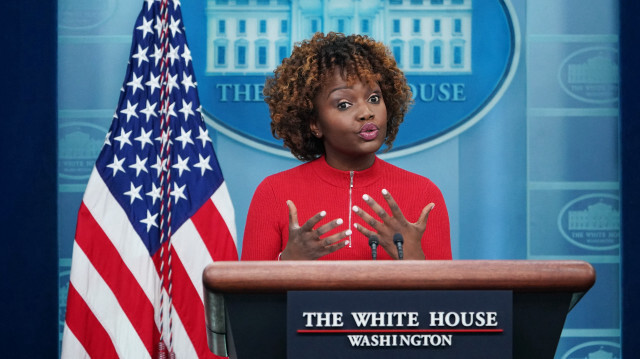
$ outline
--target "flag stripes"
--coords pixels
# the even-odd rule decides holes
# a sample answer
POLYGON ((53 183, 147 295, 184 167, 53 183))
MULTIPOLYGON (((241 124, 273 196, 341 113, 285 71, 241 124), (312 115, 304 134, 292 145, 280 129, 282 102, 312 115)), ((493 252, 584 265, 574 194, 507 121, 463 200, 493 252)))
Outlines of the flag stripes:
MULTIPOLYGON (((78 223, 78 231, 93 234, 92 238, 81 236, 76 240, 76 244, 81 248, 91 263, 114 294, 123 311, 129 319, 143 341, 145 346, 152 354, 152 347, 159 337, 159 333, 153 322, 146 320, 154 315, 154 307, 149 300, 139 300, 146 296, 129 269, 122 260, 114 246, 94 220, 86 220, 78 223)), ((85 206, 81 205, 80 212, 88 212, 85 206)))
POLYGON ((84 357, 99 359, 104 358, 117 358, 118 355, 109 335, 100 323, 99 319, 94 315, 92 311, 76 290, 74 286, 70 285, 68 290, 67 307, 62 355, 75 358, 84 357), (78 333, 76 337, 73 333, 78 333), (85 346, 89 351, 85 351, 85 346))
MULTIPOLYGON (((92 334, 95 328, 100 332, 100 348, 107 346, 106 339, 102 333, 103 330, 112 342, 115 350, 120 358, 151 358, 150 352, 143 342, 121 307, 116 297, 79 247, 74 245, 72 267, 84 268, 84 271, 72 271, 70 281, 79 298, 78 302, 82 301, 95 317, 99 323, 94 323, 83 332, 75 331, 73 326, 69 327, 77 336, 81 333, 87 334, 89 341, 93 339, 92 334)), ((85 318, 90 316, 87 312, 83 312, 85 318)), ((93 353, 89 348, 89 354, 93 357, 93 353)))

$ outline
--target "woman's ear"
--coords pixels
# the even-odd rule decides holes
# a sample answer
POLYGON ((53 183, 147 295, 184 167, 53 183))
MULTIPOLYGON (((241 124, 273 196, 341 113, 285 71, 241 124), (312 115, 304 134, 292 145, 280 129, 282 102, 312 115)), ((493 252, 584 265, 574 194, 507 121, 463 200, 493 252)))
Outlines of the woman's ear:
POLYGON ((319 127, 316 121, 312 121, 310 124, 310 128, 311 132, 316 138, 321 139, 322 137, 322 132, 319 127))

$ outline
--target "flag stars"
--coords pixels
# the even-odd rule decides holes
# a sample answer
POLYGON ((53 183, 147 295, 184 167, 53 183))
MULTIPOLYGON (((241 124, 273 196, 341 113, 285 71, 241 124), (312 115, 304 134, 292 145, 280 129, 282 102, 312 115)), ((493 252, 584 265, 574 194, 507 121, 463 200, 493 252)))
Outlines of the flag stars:
POLYGON ((177 142, 178 141, 181 142, 183 150, 186 146, 186 144, 194 144, 193 140, 191 138, 191 130, 185 131, 185 129, 181 127, 181 135, 175 138, 177 142))
POLYGON ((146 122, 149 122, 150 116, 157 117, 155 109, 157 103, 150 104, 149 100, 146 100, 146 105, 145 109, 141 110, 140 112, 146 115, 146 122))
POLYGON ((169 50, 167 54, 167 56, 171 61, 171 66, 173 66, 175 60, 178 60, 179 62, 179 53, 178 55, 179 46, 175 47, 173 47, 170 43, 169 45, 169 50))
POLYGON ((142 74, 139 78, 134 72, 132 75, 133 77, 131 81, 127 82, 127 86, 131 86, 132 88, 132 94, 136 94, 134 93, 139 89, 143 91, 144 91, 144 87, 143 87, 141 82, 142 82, 144 76, 142 74))
POLYGON ((177 79, 178 75, 176 74, 172 76, 170 74, 168 77, 167 82, 168 94, 169 92, 170 94, 174 87, 175 88, 179 90, 179 86, 177 83, 177 79))
POLYGON ((210 155, 205 158, 200 154, 198 154, 199 158, 199 162, 193 166, 200 169, 201 171, 201 175, 204 175, 205 171, 209 170, 213 171, 212 167, 209 165, 210 159, 210 155))
MULTIPOLYGON (((195 114, 193 110, 192 109, 192 102, 188 103, 183 99, 182 100, 182 108, 178 111, 181 112, 184 116, 184 120, 187 121, 189 116, 190 115, 195 116, 195 114)), ((184 149, 184 145, 183 143, 183 147, 184 149)))
POLYGON ((189 75, 187 76, 186 72, 183 72, 183 79, 181 82, 185 89, 185 93, 188 93, 190 87, 196 88, 196 84, 193 82, 192 75, 189 75))
POLYGON ((155 44, 154 45, 154 53, 148 56, 155 58, 155 66, 157 67, 159 62, 162 58, 162 49, 155 44))
POLYGON ((167 166, 166 168, 167 163, 166 159, 164 160, 161 159, 160 156, 157 155, 157 159, 155 164, 150 166, 157 171, 157 176, 159 177, 161 172, 166 171, 167 171, 167 166))
POLYGON ((156 19, 154 27, 157 33, 157 37, 160 37, 163 30, 163 24, 161 18, 158 16, 156 16, 156 19))
POLYGON ((171 144, 172 146, 173 142, 170 138, 171 132, 172 132, 170 128, 169 131, 162 131, 160 135, 154 139, 159 142, 163 147, 166 146, 167 146, 167 141, 170 146, 171 144))
POLYGON ((151 25, 153 24, 153 20, 149 20, 149 21, 144 17, 142 17, 143 24, 135 28, 143 32, 142 36, 143 40, 146 36, 148 32, 149 33, 153 34, 153 29, 152 31, 151 25))
POLYGON ((128 166, 130 167, 128 168, 132 168, 136 170, 136 177, 138 177, 141 171, 148 173, 148 171, 146 167, 146 163, 148 159, 149 158, 142 159, 141 160, 137 154, 136 155, 136 163, 128 166))
POLYGON ((139 141, 141 146, 141 150, 144 150, 144 148, 147 143, 152 146, 153 146, 153 144, 150 137, 151 137, 153 131, 152 129, 147 132, 146 132, 144 128, 141 128, 141 132, 140 136, 137 137, 133 140, 139 141))
POLYGON ((130 135, 131 135, 132 131, 124 132, 124 128, 120 128, 121 131, 119 136, 115 137, 114 136, 114 141, 118 141, 120 144, 121 151, 125 144, 127 144, 132 145, 132 144, 129 139, 130 135))
POLYGON ((208 134, 208 129, 199 128, 199 134, 197 137, 198 140, 202 141, 202 144, 203 148, 205 147, 207 142, 212 142, 208 134))
POLYGON ((181 21, 181 19, 174 19, 172 15, 171 17, 169 27, 170 31, 171 29, 172 37, 175 37, 176 32, 177 33, 181 33, 181 31, 179 25, 181 21))
POLYGON ((173 188, 170 195, 174 197, 174 204, 177 204, 179 199, 183 199, 187 200, 186 196, 185 196, 184 192, 186 188, 186 184, 180 187, 175 183, 177 182, 173 182, 174 187, 173 188))
POLYGON ((190 167, 189 169, 188 164, 189 157, 187 156, 184 160, 179 154, 177 163, 173 164, 172 167, 173 168, 178 170, 178 175, 180 178, 184 171, 190 171, 190 167))
MULTIPOLYGON (((170 203, 180 207, 206 199, 195 198, 196 193, 191 191, 203 178, 219 171, 208 130, 202 121, 203 111, 197 98, 198 84, 193 68, 193 53, 185 42, 185 27, 180 16, 181 0, 172 0, 168 3, 166 17, 157 14, 159 0, 142 0, 144 7, 134 26, 134 42, 131 48, 126 77, 120 90, 121 99, 115 112, 114 124, 104 141, 106 150, 112 151, 99 159, 100 173, 109 179, 110 192, 118 197, 119 202, 130 209, 128 215, 138 232, 144 236, 145 228, 148 236, 164 228, 168 213, 160 212, 158 205, 170 203), (199 141, 206 150, 196 154, 201 148, 195 143, 199 141), (161 44, 160 39, 167 40, 161 44)), ((175 216, 176 226, 182 218, 175 216)))
POLYGON ((138 116, 136 112, 136 109, 138 104, 137 103, 132 105, 130 101, 128 99, 127 102, 127 108, 125 109, 121 109, 121 113, 123 113, 127 115, 127 124, 132 116, 136 118, 138 118, 138 116))
POLYGON ((152 201, 152 204, 155 205, 156 200, 161 200, 162 196, 161 195, 161 187, 156 187, 155 183, 152 182, 152 190, 146 193, 147 196, 151 197, 152 201))
POLYGON ((191 51, 190 50, 186 44, 184 44, 183 51, 182 55, 181 56, 185 61, 185 65, 188 66, 189 66, 189 62, 192 61, 191 51))
POLYGON ((113 176, 114 178, 118 171, 123 171, 121 172, 126 173, 123 167, 123 163, 125 159, 124 156, 122 159, 118 159, 117 155, 114 154, 114 158, 113 162, 107 165, 107 167, 112 169, 113 171, 113 176))
MULTIPOLYGON (((140 67, 142 62, 147 61, 145 62, 149 62, 149 60, 147 56, 148 47, 143 49, 139 44, 138 46, 137 53, 131 56, 136 59, 137 59, 137 66, 140 67)), ((135 90, 134 88, 134 92, 135 94, 135 90)), ((140 81, 142 80, 141 78, 140 81)))
POLYGON ((157 222, 156 217, 157 219, 158 214, 151 215, 150 211, 147 208, 147 213, 146 218, 140 221, 141 223, 146 224, 147 228, 147 234, 150 230, 152 226, 158 228, 157 222))
POLYGON ((142 189, 142 185, 141 185, 137 187, 134 186, 133 182, 130 182, 130 190, 126 192, 124 192, 124 195, 126 195, 130 197, 130 205, 131 203, 132 205, 136 198, 142 200, 142 198, 140 195, 140 190, 142 189))
MULTIPOLYGON (((175 103, 171 103, 169 106, 168 111, 168 115, 169 117, 174 116, 172 117, 177 117, 177 115, 175 111, 174 112, 175 103)), ((161 113, 166 114, 167 114, 166 106, 161 109, 161 113)))
POLYGON ((145 84, 149 89, 149 94, 153 96, 155 89, 159 89, 161 88, 160 83, 160 75, 156 76, 151 72, 149 73, 150 77, 149 79, 145 84))
POLYGON ((105 137, 104 144, 104 145, 108 145, 111 146, 111 140, 110 142, 111 133, 113 132, 109 131, 106 135, 105 137))

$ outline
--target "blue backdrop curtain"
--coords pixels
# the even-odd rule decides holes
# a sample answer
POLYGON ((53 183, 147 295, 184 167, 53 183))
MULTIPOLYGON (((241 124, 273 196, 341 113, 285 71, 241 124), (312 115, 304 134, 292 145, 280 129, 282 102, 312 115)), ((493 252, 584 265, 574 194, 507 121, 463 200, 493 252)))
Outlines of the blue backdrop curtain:
POLYGON ((56 23, 57 1, 22 0, 0 2, 2 18, 0 68, 0 107, 2 111, 0 130, 0 156, 2 160, 2 175, 0 181, 3 195, 0 223, 2 229, 0 259, 0 356, 10 358, 54 358, 58 356, 58 260, 57 241, 56 134, 57 130, 56 109, 56 59, 57 39, 56 23))

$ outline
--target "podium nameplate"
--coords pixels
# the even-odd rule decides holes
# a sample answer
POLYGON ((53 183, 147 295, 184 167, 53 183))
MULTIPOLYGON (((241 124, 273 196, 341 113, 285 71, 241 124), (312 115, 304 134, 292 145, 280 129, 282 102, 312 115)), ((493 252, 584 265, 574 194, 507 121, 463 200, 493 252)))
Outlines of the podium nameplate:
POLYGON ((446 359, 453 358, 512 358, 512 292, 501 290, 490 291, 437 290, 433 291, 290 291, 287 295, 287 358, 319 358, 426 358, 446 359))

